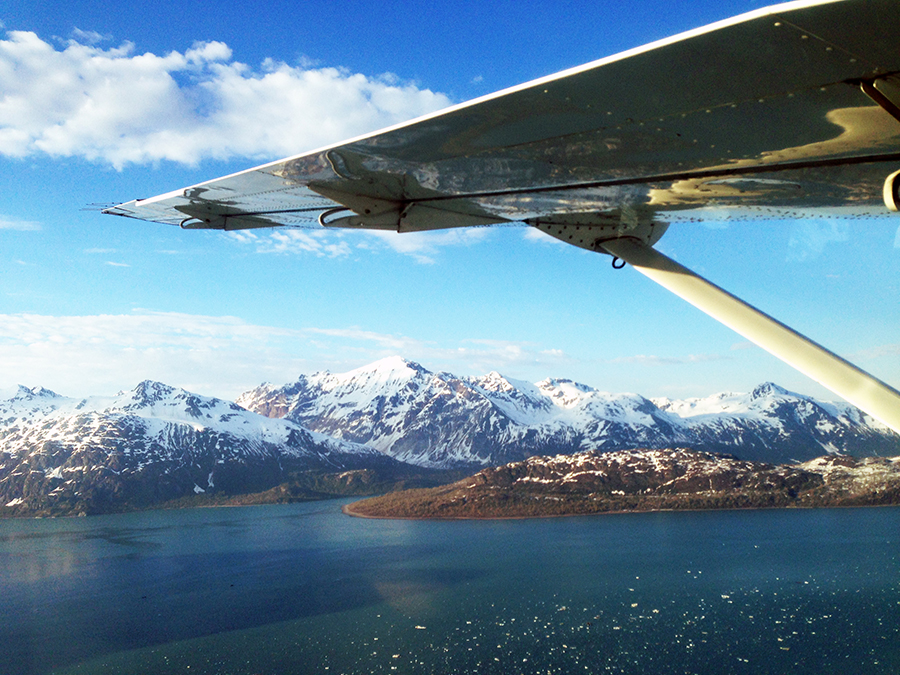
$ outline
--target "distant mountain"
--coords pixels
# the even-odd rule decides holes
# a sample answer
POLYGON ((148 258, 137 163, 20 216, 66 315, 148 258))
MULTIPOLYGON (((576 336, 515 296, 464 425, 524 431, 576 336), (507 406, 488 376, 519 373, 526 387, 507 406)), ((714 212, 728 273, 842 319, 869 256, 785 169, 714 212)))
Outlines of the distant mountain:
POLYGON ((405 485, 431 485, 458 478, 461 472, 522 461, 530 457, 641 448, 658 449, 681 447, 772 463, 805 461, 824 454, 900 455, 900 437, 851 406, 818 401, 765 383, 749 394, 719 394, 703 399, 671 400, 601 392, 569 380, 549 379, 534 384, 508 379, 495 372, 474 379, 433 372, 396 356, 344 374, 316 373, 281 387, 264 385, 242 395, 236 404, 150 381, 112 397, 68 398, 41 388, 20 388, 0 401, 0 516, 98 513, 173 504, 221 503, 225 500, 287 501, 345 494, 374 494, 405 485), (441 469, 458 472, 452 477, 440 474, 441 469))
POLYGON ((312 470, 338 472, 352 469, 397 467, 398 463, 369 447, 326 437, 288 420, 270 419, 220 399, 205 397, 147 380, 131 390, 113 397, 67 398, 41 388, 20 388, 10 398, 0 401, 0 510, 7 515, 42 513, 55 514, 92 513, 144 507, 203 492, 249 492, 269 489, 287 480, 291 472, 312 470))
POLYGON ((900 504, 900 458, 863 458, 828 456, 795 465, 772 465, 684 449, 664 450, 635 449, 605 453, 589 452, 551 457, 532 457, 524 461, 482 470, 470 477, 442 487, 401 491, 353 503, 344 509, 350 515, 390 518, 474 518, 531 517, 629 511, 782 507, 814 507, 900 504))
POLYGON ((649 399, 636 394, 609 394, 565 379, 548 379, 534 384, 508 379, 495 372, 476 378, 458 377, 448 373, 434 373, 415 363, 395 356, 343 374, 319 372, 283 386, 263 385, 238 397, 237 404, 271 418, 284 418, 330 436, 368 445, 401 461, 426 467, 465 468, 503 464, 532 456, 626 449, 687 447, 710 452, 731 452, 744 459, 777 463, 808 460, 829 452, 863 456, 900 454, 900 436, 847 403, 828 403, 787 391, 771 383, 762 384, 749 394, 719 394, 703 399, 649 399))

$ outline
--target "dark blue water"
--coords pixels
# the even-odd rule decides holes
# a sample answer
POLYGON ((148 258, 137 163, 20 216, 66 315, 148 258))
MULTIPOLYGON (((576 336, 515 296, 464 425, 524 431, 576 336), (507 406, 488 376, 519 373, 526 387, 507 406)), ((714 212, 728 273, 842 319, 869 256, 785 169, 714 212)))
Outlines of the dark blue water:
POLYGON ((541 520, 436 522, 359 520, 341 515, 339 501, 312 504, 155 512, 79 519, 0 521, 0 674, 51 673, 214 673, 247 674, 308 673, 816 673, 900 673, 900 508, 635 514, 541 520))

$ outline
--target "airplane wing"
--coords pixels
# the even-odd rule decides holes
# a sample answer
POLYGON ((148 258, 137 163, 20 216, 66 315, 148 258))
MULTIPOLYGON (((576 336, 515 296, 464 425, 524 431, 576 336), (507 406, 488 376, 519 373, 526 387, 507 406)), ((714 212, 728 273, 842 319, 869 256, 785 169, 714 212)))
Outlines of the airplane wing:
POLYGON ((322 212, 344 206, 321 224, 407 231, 511 221, 584 220, 585 214, 602 223, 627 219, 665 223, 709 217, 798 216, 825 209, 840 215, 883 214, 882 185, 900 159, 900 122, 862 91, 863 83, 900 107, 900 49, 896 49, 900 7, 896 0, 845 0, 825 2, 794 2, 760 10, 487 96, 389 129, 149 199, 137 200, 108 209, 108 213, 197 228, 234 229, 279 226, 315 227, 322 212))
POLYGON ((617 256, 900 432, 900 393, 651 249, 671 223, 717 218, 883 217, 900 205, 900 38, 900 3, 895 0, 803 0, 765 8, 468 102, 394 127, 156 197, 132 201, 107 209, 107 213, 194 228, 235 229, 282 226, 371 228, 401 232, 524 221, 571 244, 617 256))

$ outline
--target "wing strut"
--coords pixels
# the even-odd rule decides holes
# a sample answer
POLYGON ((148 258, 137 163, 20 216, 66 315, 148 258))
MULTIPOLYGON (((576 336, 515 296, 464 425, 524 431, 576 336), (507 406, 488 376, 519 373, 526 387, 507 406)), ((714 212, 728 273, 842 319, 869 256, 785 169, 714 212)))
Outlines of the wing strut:
POLYGON ((635 269, 774 355, 896 431, 900 434, 900 392, 863 371, 852 364, 696 274, 638 239, 621 238, 602 242, 600 246, 608 252, 632 265, 635 269))

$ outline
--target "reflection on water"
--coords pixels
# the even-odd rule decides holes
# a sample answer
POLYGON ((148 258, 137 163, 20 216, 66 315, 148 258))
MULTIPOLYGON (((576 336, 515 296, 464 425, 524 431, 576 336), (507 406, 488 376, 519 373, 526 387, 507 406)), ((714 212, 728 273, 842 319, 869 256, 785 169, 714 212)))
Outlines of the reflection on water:
POLYGON ((29 673, 532 673, 614 672, 619 673, 900 673, 900 509, 667 513, 523 521, 401 522, 350 519, 339 513, 339 502, 146 513, 72 520, 0 522, 0 612, 0 649, 10 675, 29 673))

